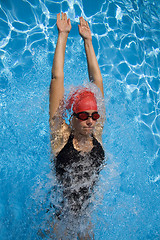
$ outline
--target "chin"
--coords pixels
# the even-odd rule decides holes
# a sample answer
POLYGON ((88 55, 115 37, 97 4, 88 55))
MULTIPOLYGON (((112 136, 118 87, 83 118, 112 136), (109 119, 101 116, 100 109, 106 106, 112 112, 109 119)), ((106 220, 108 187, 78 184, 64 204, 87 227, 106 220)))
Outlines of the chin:
POLYGON ((93 129, 83 129, 83 131, 81 131, 81 134, 86 136, 90 136, 93 132, 93 129))

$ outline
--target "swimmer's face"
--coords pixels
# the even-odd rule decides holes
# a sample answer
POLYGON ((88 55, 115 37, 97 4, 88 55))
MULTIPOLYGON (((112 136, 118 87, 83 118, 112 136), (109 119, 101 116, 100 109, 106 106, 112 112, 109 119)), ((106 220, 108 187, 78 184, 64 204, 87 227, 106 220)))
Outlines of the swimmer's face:
MULTIPOLYGON (((96 123, 96 120, 93 120, 90 116, 89 118, 85 120, 81 120, 79 119, 75 116, 73 116, 72 123, 72 127, 74 131, 76 131, 77 134, 79 134, 83 135, 88 136, 92 134, 96 123)), ((88 111, 84 111, 86 112, 90 115, 89 116, 93 115, 91 114, 97 111, 93 110, 90 110, 88 111)))

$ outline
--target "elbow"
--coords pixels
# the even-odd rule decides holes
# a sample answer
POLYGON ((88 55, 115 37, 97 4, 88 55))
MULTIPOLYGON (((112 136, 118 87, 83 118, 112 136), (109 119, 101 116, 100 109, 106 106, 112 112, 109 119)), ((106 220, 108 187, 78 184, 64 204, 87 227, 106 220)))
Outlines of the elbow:
POLYGON ((61 74, 57 75, 52 75, 52 77, 50 87, 55 84, 61 84, 59 83, 63 84, 64 80, 64 75, 63 74, 59 75, 61 74))
POLYGON ((61 72, 52 72, 52 81, 53 79, 56 80, 63 79, 64 78, 64 74, 63 71, 59 71, 61 72))

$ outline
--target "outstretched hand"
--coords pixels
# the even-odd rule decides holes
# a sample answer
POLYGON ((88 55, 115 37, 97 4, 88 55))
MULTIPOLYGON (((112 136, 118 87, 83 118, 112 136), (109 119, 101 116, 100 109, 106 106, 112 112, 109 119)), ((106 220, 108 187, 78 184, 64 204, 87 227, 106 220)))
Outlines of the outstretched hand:
POLYGON ((57 27, 59 32, 62 32, 69 33, 71 29, 71 23, 69 18, 67 21, 67 17, 66 13, 63 13, 62 11, 62 16, 60 16, 60 12, 58 15, 57 13, 57 27))
POLYGON ((92 40, 91 29, 90 31, 89 25, 87 21, 85 21, 83 17, 78 18, 80 19, 80 25, 78 25, 79 29, 79 33, 84 40, 86 40, 84 39, 92 40))

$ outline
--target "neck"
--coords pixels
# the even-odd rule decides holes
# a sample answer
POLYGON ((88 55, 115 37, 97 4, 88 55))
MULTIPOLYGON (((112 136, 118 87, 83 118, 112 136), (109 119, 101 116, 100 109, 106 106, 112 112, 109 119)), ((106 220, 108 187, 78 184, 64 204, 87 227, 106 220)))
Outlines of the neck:
POLYGON ((78 142, 82 142, 83 140, 83 143, 90 141, 92 138, 92 136, 90 135, 84 135, 79 133, 75 133, 73 134, 74 136, 74 140, 75 138, 78 142))
POLYGON ((92 150, 93 146, 92 136, 91 135, 87 136, 80 134, 74 134, 73 143, 73 145, 76 150, 82 152, 80 153, 89 152, 92 150))

